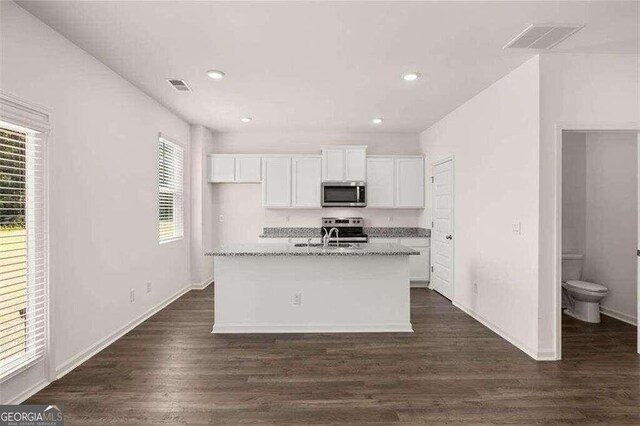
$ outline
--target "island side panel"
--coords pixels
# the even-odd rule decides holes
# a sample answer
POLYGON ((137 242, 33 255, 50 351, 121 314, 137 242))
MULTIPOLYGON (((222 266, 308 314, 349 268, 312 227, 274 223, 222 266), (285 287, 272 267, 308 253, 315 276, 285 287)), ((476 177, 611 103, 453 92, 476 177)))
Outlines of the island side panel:
POLYGON ((215 258, 215 314, 213 333, 339 332, 411 332, 409 282, 409 256, 221 256, 215 258), (300 305, 294 304, 295 293, 301 294, 300 305))

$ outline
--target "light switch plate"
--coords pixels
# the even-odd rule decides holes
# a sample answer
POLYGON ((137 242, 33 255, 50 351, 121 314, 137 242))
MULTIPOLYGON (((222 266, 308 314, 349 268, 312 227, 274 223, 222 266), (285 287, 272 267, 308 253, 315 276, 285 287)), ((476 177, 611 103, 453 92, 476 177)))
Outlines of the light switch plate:
POLYGON ((521 223, 519 222, 517 222, 512 224, 512 231, 514 235, 521 235, 521 223))

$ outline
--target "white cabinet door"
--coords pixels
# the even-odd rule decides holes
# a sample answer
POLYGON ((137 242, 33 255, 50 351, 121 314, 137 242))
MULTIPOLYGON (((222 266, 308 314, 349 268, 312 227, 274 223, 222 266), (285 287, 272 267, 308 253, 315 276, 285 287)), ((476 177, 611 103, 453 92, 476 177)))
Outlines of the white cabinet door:
POLYGON ((410 256, 410 277, 411 281, 429 281, 430 273, 430 246, 429 239, 425 238, 405 238, 400 240, 400 244, 407 246, 420 252, 420 255, 414 255, 410 256))
POLYGON ((320 157, 294 157, 292 160, 292 207, 303 208, 321 207, 321 172, 322 162, 320 157))
POLYGON ((235 156, 209 156, 209 182, 234 182, 235 178, 235 156))
POLYGON ((366 171, 366 148, 347 148, 345 151, 345 180, 350 181, 366 181, 367 176, 366 171))
POLYGON ((261 157, 246 157, 240 156, 236 158, 235 181, 238 182, 261 182, 261 157))
POLYGON ((367 185, 366 189, 367 203, 367 207, 390 208, 394 208, 394 161, 393 157, 369 157, 367 160, 367 185))
POLYGON ((424 161, 422 157, 396 157, 396 207, 405 208, 424 208, 424 161))
POLYGON ((263 203, 264 207, 291 207, 291 157, 264 157, 262 161, 263 183, 262 187, 263 203))
POLYGON ((345 178, 345 148, 324 148, 322 151, 323 158, 322 159, 322 181, 343 181, 345 178))

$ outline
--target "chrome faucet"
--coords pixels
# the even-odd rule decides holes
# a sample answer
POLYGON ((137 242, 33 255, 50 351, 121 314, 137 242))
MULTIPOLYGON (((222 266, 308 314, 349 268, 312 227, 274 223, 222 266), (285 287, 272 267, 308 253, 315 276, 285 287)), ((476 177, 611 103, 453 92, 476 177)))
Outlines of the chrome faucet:
POLYGON ((336 237, 336 247, 339 247, 339 231, 336 227, 331 228, 327 233, 327 229, 323 227, 325 234, 323 237, 323 248, 327 248, 329 244, 329 241, 333 232, 335 231, 336 237))

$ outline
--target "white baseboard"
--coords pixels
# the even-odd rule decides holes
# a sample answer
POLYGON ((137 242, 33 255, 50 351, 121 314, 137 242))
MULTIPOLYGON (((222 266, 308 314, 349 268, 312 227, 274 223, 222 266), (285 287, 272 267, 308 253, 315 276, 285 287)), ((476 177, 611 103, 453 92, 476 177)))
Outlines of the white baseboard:
POLYGON ((428 282, 430 281, 411 281, 410 284, 410 288, 429 288, 430 283, 428 282))
POLYGON ((456 301, 453 301, 452 304, 482 324, 519 349, 532 358, 537 361, 549 361, 558 359, 555 352, 539 352, 529 347, 518 339, 508 333, 498 326, 489 321, 473 310, 463 305, 456 301))
POLYGON ((397 324, 319 324, 298 325, 276 324, 236 324, 214 325, 212 332, 213 334, 246 333, 367 333, 398 332, 413 332, 411 323, 399 323, 397 324))
POLYGON ((178 291, 166 299, 137 317, 121 328, 100 340, 85 350, 80 352, 69 360, 58 366, 55 373, 56 381, 104 349, 130 331, 180 297, 192 289, 191 285, 178 291))
POLYGON ((600 313, 616 319, 632 325, 637 326, 638 325, 636 317, 608 308, 600 306, 600 313))
POLYGON ((209 286, 214 281, 214 277, 212 276, 203 281, 202 283, 193 283, 191 288, 194 289, 198 290, 202 290, 209 286))
POLYGON ((42 381, 27 389, 20 394, 16 396, 12 399, 3 404, 10 405, 15 405, 20 404, 30 397, 38 392, 43 389, 51 383, 47 380, 42 379, 42 381))

